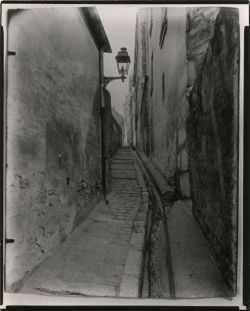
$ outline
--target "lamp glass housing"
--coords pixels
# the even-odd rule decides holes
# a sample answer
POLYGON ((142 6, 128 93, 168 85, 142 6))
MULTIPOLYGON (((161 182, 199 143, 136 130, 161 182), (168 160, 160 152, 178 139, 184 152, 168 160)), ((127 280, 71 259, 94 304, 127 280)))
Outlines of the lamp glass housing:
POLYGON ((129 67, 130 63, 130 58, 128 54, 127 49, 124 47, 122 47, 115 58, 116 58, 117 66, 119 74, 123 76, 128 74, 129 67))

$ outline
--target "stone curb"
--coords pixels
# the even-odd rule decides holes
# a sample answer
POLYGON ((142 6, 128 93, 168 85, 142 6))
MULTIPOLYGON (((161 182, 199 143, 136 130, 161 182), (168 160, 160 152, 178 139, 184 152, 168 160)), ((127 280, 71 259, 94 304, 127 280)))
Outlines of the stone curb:
POLYGON ((119 297, 138 298, 140 295, 141 288, 142 276, 144 257, 144 253, 146 238, 147 217, 148 213, 149 203, 149 196, 145 182, 138 164, 133 151, 131 151, 133 155, 137 178, 140 189, 142 199, 141 201, 141 205, 137 213, 133 226, 129 248, 125 266, 121 279, 120 290, 118 295, 119 297))
POLYGON ((154 164, 142 151, 136 150, 135 153, 137 157, 138 161, 140 161, 143 168, 143 170, 150 179, 150 180, 154 186, 158 191, 160 194, 162 201, 167 205, 171 205, 175 199, 175 192, 174 188, 169 185, 168 184, 161 172, 158 170, 154 164))

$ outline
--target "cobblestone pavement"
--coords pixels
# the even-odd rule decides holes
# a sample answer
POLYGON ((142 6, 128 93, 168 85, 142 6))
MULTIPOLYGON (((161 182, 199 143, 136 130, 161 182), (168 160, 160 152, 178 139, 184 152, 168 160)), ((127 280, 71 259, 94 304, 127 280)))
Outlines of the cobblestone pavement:
POLYGON ((133 158, 131 151, 127 148, 121 148, 112 160, 112 172, 113 190, 108 196, 109 203, 100 202, 90 213, 86 220, 80 224, 65 242, 57 247, 50 257, 45 260, 32 274, 24 279, 20 293, 29 293, 51 295, 71 295, 104 296, 138 297, 139 293, 141 267, 143 259, 144 236, 147 210, 147 195, 145 186, 136 163, 133 158))

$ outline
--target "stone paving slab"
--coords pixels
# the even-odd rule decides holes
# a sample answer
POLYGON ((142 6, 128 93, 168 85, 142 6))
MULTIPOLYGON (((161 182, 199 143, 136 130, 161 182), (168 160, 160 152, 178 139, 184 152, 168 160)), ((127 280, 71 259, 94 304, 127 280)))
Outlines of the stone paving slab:
POLYGON ((113 170, 112 168, 112 178, 120 178, 127 179, 125 178, 132 179, 137 179, 136 174, 134 170, 130 171, 132 170, 127 171, 129 170, 113 170))
POLYGON ((103 221, 105 218, 101 217, 102 213, 109 214, 108 207, 103 201, 95 209, 95 214, 90 217, 96 221, 90 224, 82 223, 77 228, 67 240, 55 250, 51 257, 44 261, 43 263, 30 277, 25 280, 24 285, 20 292, 25 293, 37 293, 41 292, 49 294, 58 294, 67 292, 69 294, 79 293, 77 295, 104 296, 116 296, 120 281, 120 277, 123 273, 124 268, 129 249, 129 245, 133 222, 131 220, 130 225, 123 225, 126 220, 121 217, 119 222, 112 217, 103 221), (101 221, 96 220, 95 215, 99 216, 103 220, 101 221))
POLYGON ((119 163, 121 164, 112 163, 112 170, 121 170, 119 169, 133 170, 135 169, 133 164, 123 164, 119 163))
POLYGON ((146 235, 147 217, 149 204, 148 195, 146 191, 146 186, 140 170, 135 158, 134 157, 134 162, 137 179, 141 192, 141 203, 137 213, 136 218, 133 224, 133 230, 130 241, 130 245, 128 254, 123 274, 119 293, 119 297, 127 297, 134 298, 138 297, 141 293, 140 293, 142 282, 143 265, 145 253, 145 241, 146 235))
POLYGON ((123 159, 115 158, 113 159, 112 160, 112 164, 131 164, 131 165, 133 164, 133 160, 131 159, 123 159))

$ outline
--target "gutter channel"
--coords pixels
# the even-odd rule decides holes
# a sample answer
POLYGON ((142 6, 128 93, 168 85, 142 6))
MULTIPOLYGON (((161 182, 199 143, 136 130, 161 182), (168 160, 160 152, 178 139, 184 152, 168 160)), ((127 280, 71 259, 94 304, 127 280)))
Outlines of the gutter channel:
POLYGON ((142 294, 146 295, 145 291, 143 294, 143 289, 145 282, 148 283, 148 297, 154 295, 152 291, 153 285, 152 283, 150 267, 152 258, 150 253, 152 249, 152 242, 150 238, 152 234, 154 224, 153 219, 155 212, 151 205, 156 204, 159 209, 160 209, 163 220, 164 231, 165 235, 166 243, 166 251, 165 253, 166 265, 169 281, 169 298, 176 298, 175 286, 173 269, 171 252, 169 240, 169 235, 167 221, 167 217, 166 208, 168 209, 170 208, 163 206, 165 205, 155 181, 153 178, 152 174, 149 174, 148 169, 135 148, 133 148, 132 152, 135 156, 139 167, 145 180, 146 185, 148 189, 150 205, 149 206, 148 223, 146 235, 147 238, 145 250, 145 261, 144 273, 142 283, 142 294), (145 277, 147 278, 145 281, 145 277))

